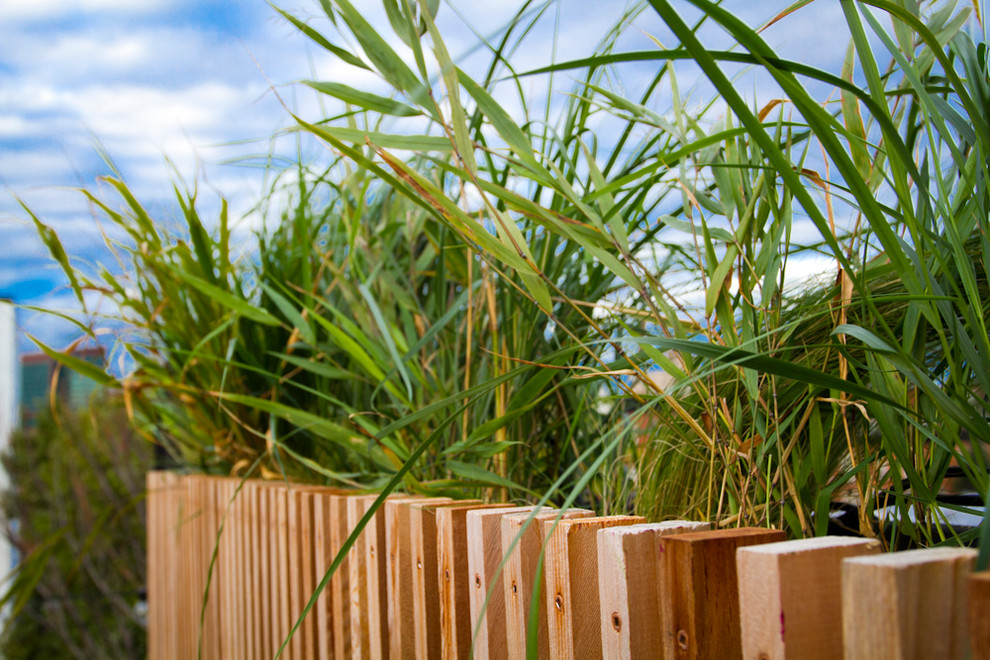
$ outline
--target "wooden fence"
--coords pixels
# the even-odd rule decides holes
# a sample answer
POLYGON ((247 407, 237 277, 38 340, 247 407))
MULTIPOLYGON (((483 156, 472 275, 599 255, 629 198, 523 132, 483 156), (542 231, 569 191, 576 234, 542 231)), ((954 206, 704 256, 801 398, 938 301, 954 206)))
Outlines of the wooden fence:
MULTIPOLYGON (((285 658, 525 658, 529 636, 540 658, 899 658, 947 658, 990 658, 990 573, 973 574, 974 550, 947 548, 880 554, 876 542, 842 536, 784 542, 782 532, 755 528, 708 530, 706 525, 688 522, 647 523, 635 516, 596 517, 587 510, 556 510, 394 495, 374 514, 281 654, 285 658), (533 584, 541 574, 543 587, 531 618, 533 584)), ((149 657, 153 660, 201 658, 273 659, 350 534, 377 498, 332 488, 155 472, 148 474, 148 535, 149 657)))

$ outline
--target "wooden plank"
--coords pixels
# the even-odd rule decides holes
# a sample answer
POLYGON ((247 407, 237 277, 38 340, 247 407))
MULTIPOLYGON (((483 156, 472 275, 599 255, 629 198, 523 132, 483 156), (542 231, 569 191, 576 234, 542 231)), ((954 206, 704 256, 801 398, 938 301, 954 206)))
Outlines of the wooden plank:
MULTIPOLYGON (((288 502, 288 491, 281 483, 272 487, 270 493, 272 500, 273 515, 272 526, 273 539, 272 594, 274 610, 274 647, 276 654, 287 639, 291 625, 289 560, 288 553, 288 527, 289 523, 288 502)), ((291 643, 286 646, 282 656, 288 660, 293 660, 291 643)))
POLYGON ((225 653, 230 657, 244 657, 237 653, 235 640, 236 632, 235 628, 236 606, 231 593, 234 581, 229 575, 233 565, 231 554, 231 516, 230 499, 234 487, 230 480, 216 477, 209 477, 206 482, 213 492, 213 513, 217 522, 219 537, 215 538, 216 558, 214 565, 214 573, 210 589, 216 593, 218 600, 218 625, 217 634, 221 653, 225 653))
POLYGON ((484 506, 480 500, 466 500, 437 503, 425 503, 412 500, 409 505, 410 547, 410 569, 412 573, 413 614, 415 630, 415 651, 418 658, 436 658, 442 656, 440 609, 440 584, 438 580, 439 548, 437 517, 438 510, 449 507, 467 508, 484 506))
POLYGON ((246 504, 244 524, 245 528, 245 569, 248 604, 248 629, 251 636, 251 651, 248 660, 262 660, 264 644, 261 622, 261 574, 260 567, 261 561, 259 543, 259 503, 258 492, 254 485, 258 481, 250 480, 244 486, 244 495, 246 504))
MULTIPOLYGON (((321 581, 331 565, 335 556, 332 546, 331 536, 332 520, 329 494, 315 493, 313 497, 313 506, 314 520, 313 524, 314 564, 316 580, 321 581)), ((332 612, 332 592, 326 587, 314 606, 317 638, 316 645, 317 658, 334 658, 334 648, 332 612)))
POLYGON ((604 528, 598 531, 600 626, 604 657, 610 658, 642 658, 654 656, 661 649, 658 571, 660 538, 667 535, 711 529, 709 523, 683 521, 675 521, 604 528))
POLYGON ((237 656, 249 660, 251 649, 251 630, 248 626, 247 610, 250 604, 247 589, 247 577, 245 573, 244 524, 246 500, 241 478, 233 478, 233 490, 231 541, 232 541, 231 568, 232 575, 228 575, 228 582, 232 583, 229 590, 235 605, 235 639, 237 656))
POLYGON ((842 560, 850 557, 879 553, 881 544, 874 540, 850 537, 821 537, 740 548, 736 555, 743 657, 775 659, 836 658, 843 656, 840 569, 842 560))
POLYGON ((736 550, 741 547, 786 540, 784 532, 759 528, 738 528, 671 535, 660 539, 660 561, 658 565, 661 629, 665 657, 690 659, 705 658, 742 658, 736 562, 736 550))
POLYGON ((247 589, 248 585, 248 577, 245 572, 246 564, 244 541, 246 500, 241 479, 237 478, 232 480, 234 485, 232 512, 233 523, 231 531, 232 535, 232 576, 228 575, 228 581, 232 583, 230 592, 236 606, 235 619, 235 631, 236 649, 238 656, 247 660, 251 657, 251 629, 249 625, 247 613, 250 603, 247 589))
POLYGON ((195 497, 196 508, 192 522, 195 538, 193 550, 197 567, 191 601, 193 605, 191 615, 193 619, 192 633, 194 653, 198 642, 202 647, 202 659, 207 660, 221 657, 221 625, 220 594, 223 587, 223 579, 218 566, 210 566, 214 553, 221 551, 217 544, 219 522, 217 481, 205 475, 196 475, 189 478, 195 497), (200 607, 205 597, 206 606, 201 625, 199 615, 200 607))
POLYGON ((148 660, 164 660, 167 656, 163 637, 167 633, 163 614, 167 596, 159 581, 165 575, 167 556, 165 552, 165 539, 162 533, 162 504, 165 499, 163 473, 151 471, 146 474, 145 484, 146 490, 146 546, 147 550, 146 567, 147 635, 148 660))
MULTIPOLYGON (((288 634, 299 619, 316 586, 316 565, 314 553, 314 496, 324 498, 341 491, 323 486, 291 484, 287 493, 288 513, 287 557, 289 586, 289 605, 288 626, 283 635, 288 634)), ((308 658, 315 657, 318 644, 319 628, 318 611, 315 607, 307 615, 290 641, 289 649, 291 658, 308 658)), ((328 596, 330 591, 324 591, 328 596)))
MULTIPOLYGON (((333 648, 335 658, 351 658, 352 651, 349 598, 350 594, 349 576, 350 552, 333 575, 329 586, 331 608, 333 648)), ((331 561, 339 553, 350 533, 351 528, 348 523, 347 512, 347 502, 351 494, 338 493, 330 495, 328 503, 329 507, 331 561)))
POLYGON ((174 559, 169 562, 171 572, 168 589, 172 595, 168 610, 169 624, 171 632, 170 636, 172 653, 176 654, 181 653, 185 643, 181 630, 183 615, 188 608, 181 607, 186 595, 184 589, 189 571, 189 559, 185 552, 187 543, 183 538, 186 532, 182 521, 188 510, 188 491, 184 478, 176 474, 171 483, 170 507, 174 507, 169 513, 170 546, 174 551, 174 559), (179 570, 180 565, 185 568, 179 570))
POLYGON ((441 648, 441 657, 447 660, 456 658, 465 659, 470 658, 472 635, 470 612, 470 574, 468 565, 467 512, 475 510, 507 507, 502 503, 466 505, 459 502, 455 504, 436 509, 437 547, 437 577, 439 593, 439 605, 441 648))
POLYGON ((451 498, 405 498, 386 501, 385 508, 387 557, 386 568, 388 592, 387 602, 388 606, 389 656, 394 659, 416 658, 416 636, 413 589, 413 567, 409 504, 414 501, 423 504, 436 504, 453 501, 451 498))
MULTIPOLYGON (((170 657, 169 649, 175 649, 175 625, 173 617, 175 594, 172 562, 180 559, 175 541, 175 515, 180 506, 174 491, 173 475, 162 471, 156 472, 156 485, 153 492, 149 492, 149 497, 156 500, 154 504, 158 543, 154 548, 149 545, 149 552, 156 552, 156 586, 153 592, 149 586, 148 602, 149 608, 149 617, 154 616, 156 621, 155 654, 158 659, 164 659, 170 657)), ((152 519, 149 511, 149 530, 152 519)), ((149 578, 151 570, 149 565, 149 578)))
POLYGON ((967 602, 970 646, 972 660, 990 660, 990 571, 983 571, 972 574, 969 579, 969 590, 967 602))
POLYGON ((925 659, 929 658, 962 659, 968 655, 968 635, 966 627, 966 590, 976 555, 976 550, 964 548, 934 548, 871 556, 856 557, 844 560, 841 567, 844 646, 846 660, 925 659))
POLYGON ((180 517, 185 511, 185 487, 180 477, 170 473, 160 473, 160 483, 163 490, 158 508, 162 524, 160 528, 164 543, 160 558, 162 570, 159 574, 160 591, 165 599, 158 607, 160 614, 159 622, 163 627, 159 649, 160 657, 171 658, 177 653, 181 642, 179 634, 179 605, 181 597, 182 571, 177 570, 177 566, 182 565, 188 566, 182 553, 180 517))
POLYGON ((556 659, 603 658, 599 620, 600 616, 597 531, 604 528, 644 523, 646 518, 635 516, 608 516, 543 522, 544 534, 547 539, 545 565, 546 569, 547 611, 550 655, 556 659))
MULTIPOLYGON (((286 559, 288 583, 288 599, 287 603, 288 611, 286 634, 290 634, 293 627, 301 614, 302 605, 301 584, 304 567, 300 565, 301 560, 300 551, 301 512, 299 499, 303 490, 293 484, 286 493, 287 518, 286 551, 286 559)), ((290 660, 298 660, 304 658, 302 626, 291 638, 288 646, 289 653, 285 656, 290 660)))
MULTIPOLYGON (((562 520, 594 517, 594 512, 583 509, 569 509, 562 512, 555 509, 542 509, 537 512, 504 515, 501 520, 502 552, 506 559, 503 578, 503 589, 506 612, 507 654, 510 659, 525 659, 530 608, 536 573, 545 542, 543 521, 553 520, 559 516, 562 520)), ((543 658, 549 657, 549 634, 547 626, 546 593, 545 580, 541 580, 537 609, 539 618, 537 631, 538 655, 543 658)))
MULTIPOLYGON (((298 615, 299 617, 315 591, 317 582, 315 564, 314 513, 314 500, 319 494, 309 489, 299 492, 299 530, 300 550, 298 556, 302 570, 300 572, 300 595, 298 615)), ((308 612, 298 633, 302 636, 302 658, 317 658, 318 630, 317 610, 313 608, 308 612)))
MULTIPOLYGON (((210 583, 209 590, 208 626, 204 631, 204 642, 210 650, 208 654, 204 648, 204 658, 224 658, 221 633, 223 610, 223 594, 227 584, 226 576, 219 566, 214 564, 209 576, 210 583)), ((220 480, 205 475, 203 481, 208 500, 207 509, 208 532, 206 553, 204 557, 208 566, 212 561, 213 553, 227 552, 227 541, 221 533, 220 525, 226 506, 226 501, 221 501, 222 497, 220 480)))
MULTIPOLYGON (((355 555, 363 568, 363 580, 356 578, 353 583, 359 587, 356 594, 352 587, 351 613, 352 643, 352 657, 388 660, 389 655, 387 549, 385 507, 381 506, 359 536, 361 554, 355 555)), ((355 528, 377 499, 378 495, 352 497, 348 503, 348 523, 355 528)), ((398 493, 389 495, 387 501, 407 498, 405 494, 398 493)), ((361 575, 362 569, 351 570, 351 575, 361 575)))
POLYGON ((275 523, 271 483, 260 481, 252 485, 257 499, 256 537, 258 560, 258 624, 260 628, 262 643, 259 654, 264 658, 273 658, 276 651, 275 634, 276 626, 274 625, 276 618, 272 577, 275 555, 273 551, 276 536, 273 532, 275 523))
POLYGON ((470 619, 473 631, 477 631, 474 641, 474 658, 500 660, 507 658, 507 640, 503 578, 500 568, 503 559, 501 543, 501 518, 506 515, 531 512, 534 506, 475 510, 467 513, 468 568, 470 579, 470 619))
MULTIPOLYGON (((372 518, 352 546, 348 563, 348 584, 349 588, 346 619, 350 629, 351 658, 364 660, 370 658, 370 640, 368 582, 367 537, 376 534, 376 519, 372 518)), ((349 530, 353 530, 378 496, 374 495, 355 495, 347 498, 347 524, 349 530)))
MULTIPOLYGON (((199 515, 199 496, 192 476, 185 476, 182 480, 184 504, 177 525, 182 559, 188 569, 179 573, 179 603, 197 603, 196 596, 197 590, 201 598, 202 592, 199 588, 200 581, 200 554, 198 550, 198 543, 200 522, 199 515)), ((198 656, 197 647, 198 615, 196 607, 183 607, 177 613, 179 632, 179 642, 176 653, 181 657, 194 657, 198 656)))

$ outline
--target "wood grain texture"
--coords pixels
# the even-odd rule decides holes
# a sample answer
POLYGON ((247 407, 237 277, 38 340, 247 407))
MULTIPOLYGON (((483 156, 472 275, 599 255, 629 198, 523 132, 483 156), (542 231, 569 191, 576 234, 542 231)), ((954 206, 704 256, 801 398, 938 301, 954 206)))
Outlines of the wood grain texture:
POLYGON ((232 524, 230 502, 235 485, 230 479, 222 479, 217 478, 209 481, 214 494, 213 508, 220 530, 220 535, 216 541, 216 558, 211 590, 215 590, 218 598, 218 635, 221 652, 234 656, 238 652, 236 622, 236 613, 237 605, 232 594, 235 581, 230 574, 233 568, 231 553, 231 544, 232 524))
POLYGON ((952 660, 965 658, 968 653, 966 602, 968 583, 977 552, 966 548, 933 548, 872 556, 857 557, 844 560, 841 568, 844 646, 846 660, 883 660, 890 659, 909 660, 935 658, 952 660))
POLYGON ((289 641, 288 653, 285 657, 289 660, 300 660, 304 658, 303 639, 304 635, 302 626, 295 634, 291 633, 292 628, 300 616, 302 608, 302 595, 301 588, 303 567, 301 563, 300 551, 301 513, 299 503, 302 493, 301 489, 293 486, 286 493, 287 518, 286 549, 286 557, 285 561, 287 568, 289 598, 287 604, 288 610, 286 635, 292 635, 289 641))
POLYGON ((603 652, 599 621, 600 616, 597 531, 604 528, 644 523, 646 518, 635 516, 609 516, 557 521, 549 520, 543 522, 544 534, 547 539, 546 566, 547 613, 550 656, 564 660, 603 658, 603 652))
POLYGON ((146 490, 146 565, 147 577, 146 584, 148 608, 147 615, 147 643, 149 660, 163 660, 168 657, 167 653, 166 638, 168 631, 166 614, 168 591, 163 583, 168 570, 168 555, 166 545, 167 531, 164 506, 168 500, 165 492, 165 473, 151 471, 146 474, 145 484, 146 490))
POLYGON ((216 480, 202 475, 197 475, 191 480, 192 488, 196 491, 198 520, 192 522, 197 534, 196 552, 198 556, 198 572, 196 588, 197 602, 202 603, 205 596, 206 606, 201 627, 197 607, 195 613, 193 634, 197 640, 201 641, 203 658, 220 658, 222 653, 221 642, 221 612, 220 607, 223 576, 217 566, 210 567, 215 551, 219 551, 217 545, 219 526, 218 484, 216 480))
POLYGON ((437 510, 450 506, 482 506, 481 500, 464 500, 438 503, 427 503, 412 501, 409 505, 410 547, 410 569, 412 573, 413 615, 415 630, 415 650, 417 658, 438 658, 442 654, 438 568, 439 563, 438 549, 437 510))
MULTIPOLYGON (((529 616, 537 569, 545 542, 543 522, 559 517, 564 520, 593 517, 595 512, 584 509, 570 509, 561 511, 550 508, 526 513, 505 515, 501 521, 502 547, 503 555, 507 557, 503 577, 503 589, 506 606, 507 650, 509 659, 524 659, 526 655, 529 616)), ((541 579, 537 608, 538 614, 537 642, 538 654, 541 658, 549 657, 549 635, 547 627, 546 590, 541 579)))
POLYGON ((467 515, 467 534, 470 595, 470 618, 474 637, 473 658, 480 659, 503 660, 507 657, 507 639, 504 595, 502 577, 501 518, 506 515, 531 512, 535 507, 507 507, 470 511, 467 515))
POLYGON ((970 576, 967 601, 969 636, 972 660, 990 660, 990 571, 981 571, 970 576))
MULTIPOLYGON (((276 651, 288 640, 291 624, 290 591, 290 577, 288 545, 289 522, 288 499, 288 491, 279 485, 273 487, 271 491, 274 513, 271 527, 274 541, 274 569, 272 573, 272 597, 275 602, 276 614, 275 618, 276 630, 274 642, 276 651)), ((290 643, 286 647, 282 657, 292 660, 292 648, 290 643)))
POLYGON ((274 547, 275 535, 271 533, 271 526, 274 519, 273 491, 269 485, 264 482, 256 482, 251 486, 256 489, 259 523, 257 547, 259 558, 258 587, 259 599, 259 612, 262 640, 261 654, 265 659, 274 657, 276 650, 275 601, 273 587, 273 578, 275 559, 274 547))
POLYGON ((660 538, 658 572, 662 642, 665 659, 708 659, 728 660, 742 657, 736 563, 736 552, 739 547, 783 541, 786 535, 780 531, 757 528, 730 529, 680 534, 660 538))
MULTIPOLYGON (((368 593, 368 572, 367 539, 377 534, 376 518, 372 518, 352 546, 348 563, 348 611, 347 618, 350 628, 351 653, 350 657, 363 660, 371 659, 370 632, 370 601, 368 593)), ((354 529, 376 499, 378 495, 355 495, 347 499, 347 524, 349 529, 354 529)))
POLYGON ((821 537, 744 547, 738 550, 736 555, 739 595, 743 657, 790 660, 838 658, 842 656, 841 562, 848 557, 879 553, 880 545, 878 541, 851 537, 821 537))
MULTIPOLYGON (((298 619, 316 588, 314 542, 314 499, 318 494, 308 490, 303 490, 297 494, 298 543, 299 547, 296 558, 299 563, 299 597, 296 614, 298 619)), ((301 638, 302 658, 317 658, 318 622, 316 608, 311 608, 296 634, 301 638)))
MULTIPOLYGON (((322 623, 332 625, 332 633, 334 658, 351 658, 352 650, 349 601, 350 589, 350 553, 348 553, 331 578, 329 587, 331 608, 331 621, 322 623)), ((347 515, 347 502, 350 497, 346 494, 337 492, 329 496, 330 554, 329 559, 331 563, 342 548, 350 533, 347 515)), ((320 579, 324 576, 321 572, 320 579)))
POLYGON ((472 631, 470 613, 470 576, 468 564, 467 513, 473 510, 496 508, 505 508, 506 504, 464 504, 460 502, 436 509, 437 545, 437 580, 438 584, 441 646, 441 657, 446 660, 470 658, 472 631))
POLYGON ((246 572, 248 576, 248 591, 249 607, 248 622, 250 633, 252 637, 252 652, 249 660, 263 660, 262 650, 265 644, 261 622, 262 616, 262 561, 260 546, 260 516, 258 491, 253 486, 255 482, 249 480, 244 487, 244 495, 246 503, 246 533, 245 537, 246 551, 246 572))
MULTIPOLYGON (((362 603, 352 603, 351 611, 352 621, 358 618, 367 618, 368 642, 367 647, 361 645, 358 657, 378 659, 389 659, 388 596, 388 570, 387 535, 385 509, 384 505, 374 512, 372 519, 364 529, 361 536, 366 587, 364 593, 366 601, 362 603)), ((355 526, 374 504, 379 496, 373 495, 368 497, 352 498, 349 507, 349 518, 355 526)), ((391 494, 385 502, 406 498, 406 494, 391 494)), ((361 622, 352 622, 352 630, 356 626, 362 627, 361 622)))
MULTIPOLYGON (((333 560, 333 552, 331 540, 331 530, 332 524, 329 494, 314 494, 312 496, 313 512, 314 574, 319 582, 328 570, 333 560)), ((314 606, 316 626, 316 657, 325 658, 333 657, 332 595, 329 588, 325 588, 314 606)))
POLYGON ((385 510, 387 557, 386 566, 388 593, 389 656, 394 659, 416 659, 416 630, 414 608, 412 542, 410 523, 410 503, 415 502, 422 504, 436 504, 451 502, 451 498, 405 498, 386 501, 385 510))
POLYGON ((603 651, 605 658, 654 658, 661 648, 658 570, 660 538, 667 535, 711 529, 709 523, 682 521, 664 521, 666 522, 604 528, 597 532, 599 572, 600 625, 603 651))

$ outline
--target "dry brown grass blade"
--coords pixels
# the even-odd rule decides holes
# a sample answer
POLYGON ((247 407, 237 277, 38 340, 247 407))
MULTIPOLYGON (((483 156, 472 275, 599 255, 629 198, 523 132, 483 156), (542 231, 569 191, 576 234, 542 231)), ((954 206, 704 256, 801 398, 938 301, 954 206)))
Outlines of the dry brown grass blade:
POLYGON ((800 0, 782 11, 769 21, 757 30, 757 33, 761 33, 776 23, 798 10, 812 3, 815 0, 800 0))

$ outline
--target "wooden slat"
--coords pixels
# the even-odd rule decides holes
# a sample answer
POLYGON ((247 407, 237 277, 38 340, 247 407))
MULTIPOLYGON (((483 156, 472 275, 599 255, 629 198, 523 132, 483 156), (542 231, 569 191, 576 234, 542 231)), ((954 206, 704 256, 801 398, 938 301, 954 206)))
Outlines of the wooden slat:
POLYGON ((239 657, 250 660, 252 651, 252 630, 249 626, 248 610, 250 606, 249 587, 249 577, 246 573, 247 563, 245 544, 246 527, 245 523, 247 502, 241 479, 234 479, 234 498, 232 514, 232 536, 233 548, 231 569, 233 574, 229 579, 232 583, 230 591, 237 609, 235 623, 236 628, 234 633, 239 652, 239 657))
POLYGON ((222 578, 218 567, 211 568, 210 564, 217 546, 218 517, 217 504, 217 485, 215 480, 202 475, 195 475, 187 478, 191 505, 189 517, 186 522, 191 532, 188 553, 193 570, 187 585, 189 602, 193 604, 186 615, 188 634, 188 651, 195 655, 200 641, 202 646, 202 657, 207 660, 221 657, 220 636, 220 592, 222 588, 222 578), (205 596, 206 608, 200 625, 200 611, 205 596))
MULTIPOLYGON (((367 542, 368 536, 377 536, 377 523, 374 517, 358 537, 352 547, 348 563, 348 587, 349 585, 347 620, 350 630, 351 658, 366 660, 371 658, 370 622, 371 616, 368 591, 368 569, 367 542)), ((347 498, 347 524, 349 530, 353 530, 378 496, 374 495, 357 495, 347 498)))
POLYGON ((441 632, 441 657, 446 660, 470 658, 472 631, 470 615, 470 574, 468 564, 467 513, 473 510, 496 508, 505 508, 505 504, 497 503, 477 505, 466 505, 458 503, 436 509, 436 522, 438 542, 437 559, 437 577, 439 588, 439 609, 441 632))
POLYGON ((230 531, 232 544, 231 564, 231 572, 228 576, 228 582, 232 582, 229 591, 234 600, 236 608, 235 624, 236 628, 234 633, 239 657, 249 660, 251 653, 251 633, 247 613, 250 603, 247 587, 246 560, 244 543, 246 499, 241 480, 234 478, 233 483, 233 501, 230 519, 232 524, 230 531))
POLYGON ((436 658, 442 655, 439 584, 438 579, 438 537, 437 510, 448 507, 482 507, 481 500, 467 500, 436 503, 425 503, 412 500, 409 505, 410 551, 410 569, 412 573, 413 614, 415 630, 415 651, 418 658, 436 658))
POLYGON ((264 646, 263 632, 261 622, 261 601, 263 597, 261 589, 262 569, 262 559, 260 555, 259 524, 260 519, 258 490, 253 485, 257 482, 253 480, 246 483, 243 491, 246 504, 245 531, 246 564, 245 573, 247 577, 248 619, 249 633, 251 637, 251 652, 248 660, 263 660, 262 650, 264 646))
POLYGON ((386 501, 385 509, 387 557, 386 568, 388 591, 389 656, 394 659, 416 658, 416 632, 414 611, 412 546, 410 524, 410 502, 417 502, 423 504, 438 504, 452 501, 451 498, 406 498, 386 501))
POLYGON ((193 603, 192 607, 181 608, 178 614, 180 641, 178 655, 186 657, 198 657, 197 645, 199 625, 199 604, 202 597, 204 582, 201 569, 202 559, 199 549, 202 523, 200 513, 200 498, 194 477, 190 476, 182 480, 185 490, 184 501, 185 505, 178 523, 180 530, 181 555, 185 559, 188 569, 180 574, 181 583, 179 588, 182 595, 180 603, 193 603))
POLYGON ((598 574, 598 554, 597 531, 604 528, 644 523, 646 518, 635 516, 610 516, 557 521, 549 520, 543 522, 544 534, 547 538, 546 566, 547 611, 550 657, 563 659, 586 658, 602 658, 602 642, 599 623, 600 613, 598 574))
POLYGON ((201 561, 201 572, 203 583, 203 590, 199 595, 207 594, 207 607, 202 631, 203 659, 220 658, 222 653, 220 633, 220 595, 224 581, 218 566, 211 566, 214 552, 218 551, 217 542, 219 524, 218 519, 217 485, 215 480, 205 476, 197 476, 196 485, 200 495, 201 517, 201 533, 199 550, 201 561))
POLYGON ((977 552, 966 548, 933 548, 880 555, 850 558, 842 562, 842 599, 845 658, 849 660, 921 659, 936 658, 952 660, 966 658, 968 651, 968 635, 966 625, 966 597, 967 585, 977 552))
MULTIPOLYGON (((350 615, 350 552, 348 554, 333 575, 329 586, 330 594, 332 633, 334 653, 334 658, 349 658, 352 654, 350 615)), ((347 516, 347 501, 353 495, 337 491, 329 497, 329 509, 331 562, 339 552, 350 534, 350 528, 347 516)))
MULTIPOLYGON (((316 501, 320 500, 320 507, 329 507, 327 498, 341 491, 327 487, 291 484, 286 496, 288 517, 286 542, 288 573, 288 615, 283 614, 283 626, 287 622, 288 627, 282 633, 283 639, 300 618, 318 583, 336 552, 330 547, 323 546, 316 548, 316 534, 321 532, 321 541, 325 540, 326 533, 322 528, 318 530, 315 511, 316 501), (320 573, 317 579, 317 551, 320 555, 320 573)), ((328 635, 324 627, 328 625, 329 615, 318 603, 317 607, 312 608, 290 641, 287 651, 290 658, 307 658, 316 657, 321 635, 328 635)), ((333 599, 328 589, 320 596, 333 599)))
MULTIPOLYGON (((333 562, 335 555, 331 538, 331 530, 333 525, 329 493, 312 493, 313 508, 314 571, 317 582, 321 581, 333 562)), ((316 657, 325 658, 335 657, 333 651, 332 591, 326 587, 314 606, 314 616, 316 627, 316 657)))
POLYGON ((188 557, 185 553, 188 544, 183 537, 189 533, 183 522, 188 510, 188 490, 184 479, 176 475, 172 482, 169 501, 173 508, 168 515, 170 538, 170 547, 174 549, 175 558, 169 562, 171 572, 168 587, 172 600, 168 609, 169 625, 171 633, 169 637, 173 654, 181 653, 186 646, 186 641, 182 635, 183 615, 189 608, 184 607, 186 595, 184 590, 189 571, 188 557), (179 571, 179 565, 186 567, 179 571))
MULTIPOLYGON (((301 513, 299 500, 302 494, 301 490, 293 484, 286 493, 287 520, 286 549, 286 559, 288 582, 288 614, 286 622, 288 627, 285 631, 288 635, 301 614, 302 604, 301 588, 303 567, 301 563, 300 551, 301 513)), ((301 628, 292 637, 289 643, 287 658, 291 660, 300 660, 305 658, 303 646, 304 633, 301 628)))
POLYGON ((661 558, 658 568, 662 638, 664 646, 664 657, 694 659, 703 658, 741 658, 741 653, 737 576, 735 556, 738 548, 763 543, 779 542, 785 539, 784 532, 759 528, 739 528, 672 535, 660 539, 661 558))
POLYGON ((474 642, 474 658, 500 660, 507 658, 507 640, 504 593, 502 575, 499 567, 503 560, 501 542, 501 518, 506 515, 531 512, 534 506, 485 509, 472 511, 467 513, 467 533, 470 594, 470 618, 472 630, 478 630, 474 642))
MULTIPOLYGON (((273 515, 270 527, 273 537, 272 596, 275 611, 274 624, 274 647, 276 653, 287 640, 291 626, 290 589, 291 581, 290 576, 288 546, 289 515, 288 506, 288 490, 280 484, 272 487, 270 494, 272 498, 273 515)), ((282 657, 288 660, 293 660, 293 652, 291 641, 285 648, 282 657)))
POLYGON ((145 510, 146 514, 146 541, 147 555, 146 564, 147 634, 148 660, 163 660, 167 658, 164 637, 167 633, 167 626, 164 615, 164 607, 168 596, 160 581, 167 575, 167 557, 165 546, 166 541, 163 526, 163 504, 166 497, 164 490, 164 473, 151 471, 147 473, 145 482, 146 492, 145 510))
MULTIPOLYGON (((359 538, 360 554, 353 555, 360 567, 351 569, 353 585, 357 585, 357 592, 352 588, 351 605, 352 657, 358 658, 389 659, 388 602, 388 586, 386 526, 385 506, 377 510, 359 538)), ((348 523, 354 528, 377 499, 378 495, 351 497, 348 503, 348 523)), ((409 496, 402 494, 390 494, 387 501, 402 499, 409 496)))
POLYGON ((274 658, 276 647, 276 615, 273 585, 273 574, 275 559, 274 547, 276 536, 271 528, 274 524, 273 492, 270 483, 260 481, 252 484, 257 502, 258 516, 256 526, 256 544, 258 556, 258 582, 257 589, 259 601, 258 624, 261 629, 262 644, 259 654, 264 658, 274 658))
POLYGON ((672 534, 708 530, 711 524, 685 521, 665 521, 667 522, 605 528, 598 531, 600 619, 603 653, 606 658, 647 658, 656 655, 661 647, 658 572, 660 538, 672 534))
POLYGON ((217 633, 221 653, 227 653, 229 657, 244 657, 237 653, 235 638, 237 634, 236 627, 236 603, 231 592, 235 580, 230 579, 230 572, 233 568, 231 533, 231 516, 230 501, 235 486, 230 479, 211 478, 206 482, 213 493, 213 512, 220 535, 215 541, 216 547, 216 558, 211 586, 211 591, 215 590, 218 600, 218 626, 217 633))
MULTIPOLYGON (((510 659, 525 659, 530 608, 536 573, 545 540, 543 522, 559 517, 563 520, 594 517, 594 512, 583 509, 569 509, 562 512, 555 509, 543 509, 538 512, 505 515, 501 520, 502 551, 506 559, 503 578, 503 591, 506 610, 507 654, 510 659)), ((546 591, 544 584, 545 580, 541 580, 539 595, 537 640, 539 657, 549 657, 549 634, 547 626, 546 591)))
POLYGON ((178 643, 176 619, 178 593, 177 588, 178 571, 175 570, 174 563, 181 560, 176 521, 183 504, 178 494, 179 489, 176 485, 178 478, 171 473, 157 472, 156 511, 159 544, 154 550, 157 556, 156 583, 157 587, 154 597, 149 590, 148 601, 149 615, 154 614, 157 622, 158 632, 156 636, 156 656, 161 659, 170 658, 178 643))
POLYGON ((969 590, 967 602, 970 646, 972 660, 990 660, 990 571, 983 571, 972 574, 969 579, 969 590))
MULTIPOLYGON (((300 551, 298 557, 301 566, 300 577, 299 617, 314 592, 317 581, 315 563, 314 512, 315 500, 320 494, 311 490, 304 490, 298 494, 300 551)), ((318 630, 317 610, 314 608, 309 611, 297 634, 302 636, 302 658, 317 658, 318 630)))
POLYGON ((836 658, 843 656, 840 570, 842 559, 880 552, 880 543, 873 540, 849 537, 821 537, 740 548, 737 553, 737 564, 743 657, 775 659, 836 658))

